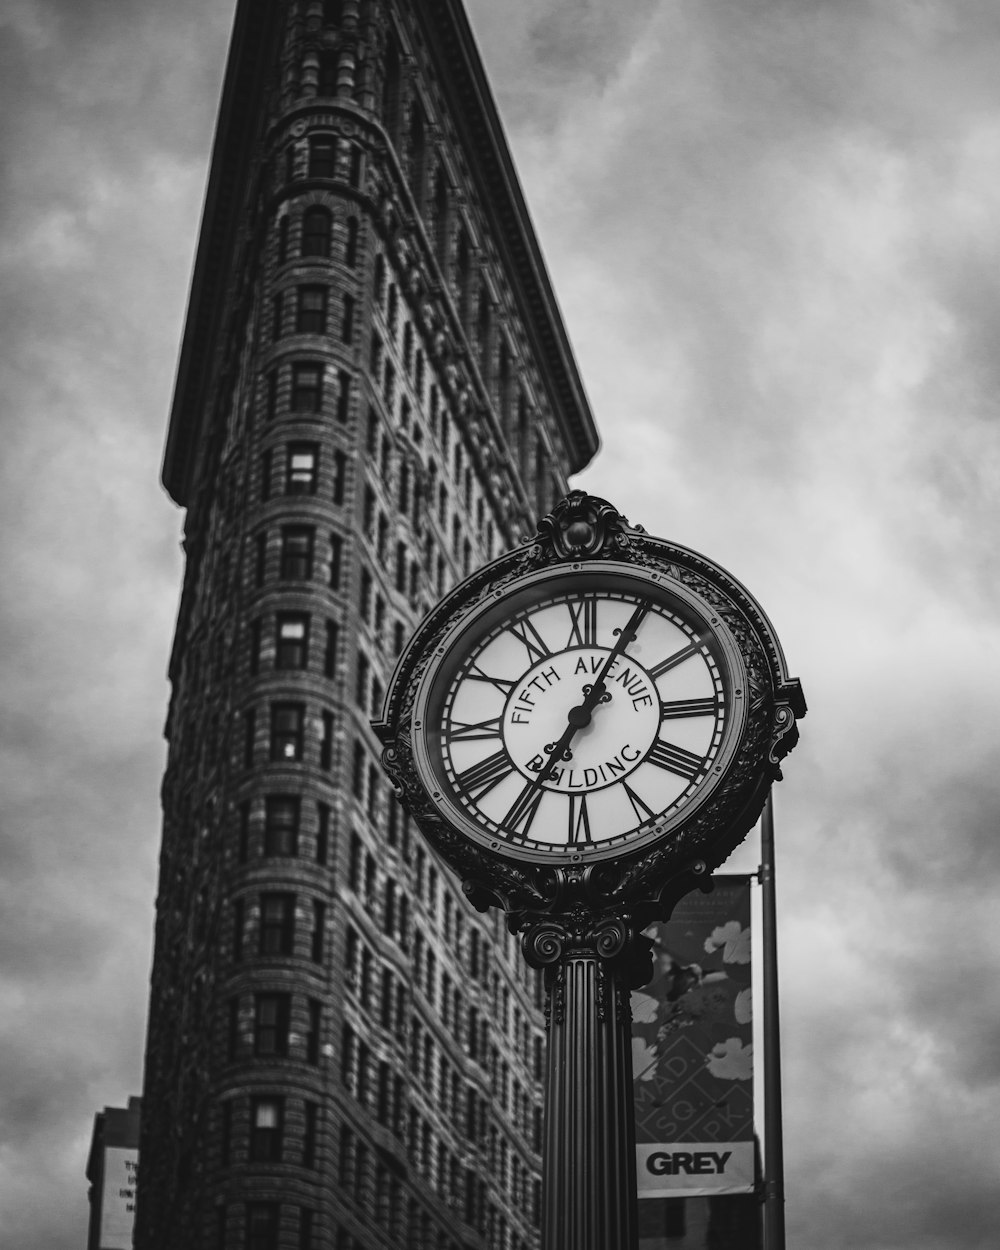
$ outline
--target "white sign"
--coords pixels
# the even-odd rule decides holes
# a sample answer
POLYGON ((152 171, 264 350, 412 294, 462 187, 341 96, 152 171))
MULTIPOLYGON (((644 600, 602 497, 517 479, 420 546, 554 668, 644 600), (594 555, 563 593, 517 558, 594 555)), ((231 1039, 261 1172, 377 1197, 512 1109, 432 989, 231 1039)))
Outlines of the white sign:
POLYGON ((637 1148, 637 1168, 639 1198, 690 1196, 753 1192, 755 1176, 754 1142, 673 1143, 660 1145, 640 1144, 637 1148))
POLYGON ((104 1153, 104 1180, 101 1209, 100 1250, 132 1250, 138 1164, 138 1151, 133 1148, 107 1146, 104 1153))

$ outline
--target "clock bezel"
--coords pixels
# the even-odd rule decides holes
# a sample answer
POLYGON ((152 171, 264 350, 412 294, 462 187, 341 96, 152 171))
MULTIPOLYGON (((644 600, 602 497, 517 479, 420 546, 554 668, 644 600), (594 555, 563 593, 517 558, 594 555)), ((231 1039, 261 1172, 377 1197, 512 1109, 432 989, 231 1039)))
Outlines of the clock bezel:
POLYGON ((595 863, 645 852, 665 843, 707 806, 725 782, 744 739, 748 714, 747 671, 741 649, 721 614, 693 590, 656 569, 620 561, 602 559, 578 561, 518 575, 453 618, 439 637, 417 685, 409 720, 414 765, 421 785, 438 816, 451 830, 493 855, 537 865, 565 865, 595 863), (706 777, 683 793, 668 810, 620 835, 589 843, 551 843, 514 840, 479 823, 455 794, 443 757, 438 716, 448 701, 448 692, 470 652, 502 621, 513 619, 536 604, 581 590, 648 597, 678 616, 703 637, 720 671, 726 700, 722 739, 706 777))

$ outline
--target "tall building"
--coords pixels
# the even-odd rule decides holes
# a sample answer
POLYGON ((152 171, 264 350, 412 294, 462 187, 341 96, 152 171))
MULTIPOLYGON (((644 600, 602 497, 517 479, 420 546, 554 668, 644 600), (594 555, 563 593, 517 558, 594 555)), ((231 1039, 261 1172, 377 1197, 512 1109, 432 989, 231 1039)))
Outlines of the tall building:
POLYGON ((141 1250, 523 1249, 535 1245, 543 1025, 538 988, 497 916, 475 914, 390 794, 371 727, 397 655, 422 614, 473 567, 520 540, 597 450, 595 429, 469 25, 458 0, 238 0, 167 442, 163 483, 185 509, 186 570, 172 657, 164 820, 146 1063, 136 1244, 141 1250))
POLYGON ((90 1149, 86 1166, 86 1176, 89 1183, 88 1196, 90 1207, 88 1225, 87 1250, 132 1250, 133 1239, 141 1100, 134 1096, 129 1098, 126 1108, 106 1107, 95 1116, 90 1149))

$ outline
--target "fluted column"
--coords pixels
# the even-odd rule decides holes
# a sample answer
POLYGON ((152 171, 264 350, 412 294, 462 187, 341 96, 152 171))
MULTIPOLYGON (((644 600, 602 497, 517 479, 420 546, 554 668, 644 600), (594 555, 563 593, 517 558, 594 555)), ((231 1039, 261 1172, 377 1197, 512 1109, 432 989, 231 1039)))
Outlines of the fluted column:
POLYGON ((635 1143, 629 995, 632 987, 645 983, 650 973, 649 943, 625 921, 612 919, 585 928, 548 919, 528 928, 522 942, 527 961, 546 970, 548 1043, 543 1174, 542 1250, 634 1250, 637 1245, 635 1143))

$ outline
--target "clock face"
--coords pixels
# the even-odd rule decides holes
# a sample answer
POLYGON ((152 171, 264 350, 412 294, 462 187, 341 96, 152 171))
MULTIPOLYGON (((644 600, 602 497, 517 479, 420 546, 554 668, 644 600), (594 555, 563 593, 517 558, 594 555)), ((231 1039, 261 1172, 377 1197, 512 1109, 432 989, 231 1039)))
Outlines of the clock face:
POLYGON ((431 668, 415 707, 417 759, 430 792, 446 819, 499 849, 532 858, 555 855, 579 858, 620 853, 625 844, 662 835, 715 788, 740 732, 744 701, 736 649, 723 625, 700 605, 648 575, 610 576, 602 572, 548 577, 479 611, 442 650, 443 658, 431 668))

